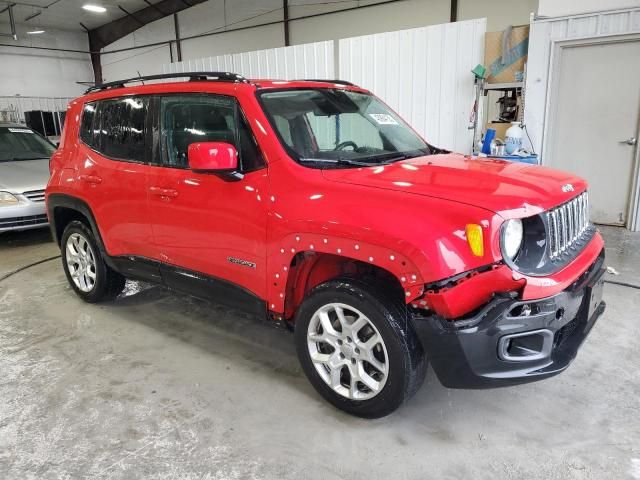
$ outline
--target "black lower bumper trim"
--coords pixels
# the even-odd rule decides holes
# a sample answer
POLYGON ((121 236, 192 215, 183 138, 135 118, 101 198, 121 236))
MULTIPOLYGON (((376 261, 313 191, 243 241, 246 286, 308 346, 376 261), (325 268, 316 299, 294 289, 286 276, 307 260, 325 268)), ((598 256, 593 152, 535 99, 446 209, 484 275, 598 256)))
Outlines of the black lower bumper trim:
POLYGON ((530 382, 554 375, 566 369, 575 357, 580 346, 605 308, 602 293, 605 272, 603 251, 595 262, 574 284, 559 294, 547 298, 530 301, 515 300, 509 297, 497 297, 474 316, 451 322, 436 316, 416 318, 414 322, 433 368, 442 384, 450 388, 490 388, 530 382))

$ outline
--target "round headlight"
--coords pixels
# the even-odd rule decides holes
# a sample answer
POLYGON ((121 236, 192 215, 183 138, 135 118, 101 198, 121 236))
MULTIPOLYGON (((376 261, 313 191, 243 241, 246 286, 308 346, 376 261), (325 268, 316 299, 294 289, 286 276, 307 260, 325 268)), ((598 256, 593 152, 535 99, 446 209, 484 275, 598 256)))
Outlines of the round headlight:
POLYGON ((521 246, 523 238, 523 225, 521 219, 511 219, 504 223, 502 238, 502 247, 504 255, 511 261, 517 254, 521 246))

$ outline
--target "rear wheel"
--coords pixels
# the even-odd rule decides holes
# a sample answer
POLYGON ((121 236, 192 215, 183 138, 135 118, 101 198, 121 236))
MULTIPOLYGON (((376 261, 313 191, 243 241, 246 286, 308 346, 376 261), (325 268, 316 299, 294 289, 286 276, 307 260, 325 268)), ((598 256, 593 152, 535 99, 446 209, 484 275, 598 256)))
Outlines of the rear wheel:
POLYGON ((79 221, 73 221, 68 224, 63 233, 61 240, 63 267, 69 283, 76 293, 84 300, 90 303, 98 302, 115 298, 124 289, 126 278, 112 269, 107 265, 102 257, 93 233, 85 224, 79 221))
POLYGON ((422 347, 408 318, 405 305, 391 298, 373 283, 354 278, 343 278, 327 282, 315 288, 303 302, 296 315, 295 331, 298 354, 305 373, 318 392, 335 406, 349 413, 366 418, 378 418, 393 412, 417 390, 424 379, 426 364, 422 347))

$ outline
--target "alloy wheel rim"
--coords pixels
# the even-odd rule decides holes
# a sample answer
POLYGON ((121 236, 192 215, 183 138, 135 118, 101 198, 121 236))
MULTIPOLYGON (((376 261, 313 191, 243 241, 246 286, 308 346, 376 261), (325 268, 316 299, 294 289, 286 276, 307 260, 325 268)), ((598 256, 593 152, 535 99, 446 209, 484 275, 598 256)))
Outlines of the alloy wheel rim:
POLYGON ((79 233, 74 233, 67 238, 66 247, 66 261, 69 273, 73 281, 77 288, 86 293, 92 291, 95 286, 97 272, 95 255, 93 250, 87 239, 79 233))
POLYGON ((331 303, 319 308, 312 317, 307 332, 307 344, 310 357, 316 370, 325 383, 338 394, 352 400, 364 400, 375 397, 383 388, 388 378, 389 366, 387 350, 381 335, 373 323, 360 311, 348 305, 340 303, 331 303))

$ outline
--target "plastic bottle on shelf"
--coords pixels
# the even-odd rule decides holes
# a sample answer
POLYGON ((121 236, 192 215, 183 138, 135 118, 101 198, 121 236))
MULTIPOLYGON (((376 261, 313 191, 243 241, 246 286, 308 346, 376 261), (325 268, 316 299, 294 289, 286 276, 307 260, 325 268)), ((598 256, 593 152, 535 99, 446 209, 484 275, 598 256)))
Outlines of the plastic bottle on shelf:
POLYGON ((511 127, 508 128, 505 135, 505 146, 506 154, 510 155, 520 149, 522 145, 522 139, 523 135, 521 123, 519 122, 511 122, 511 127))

